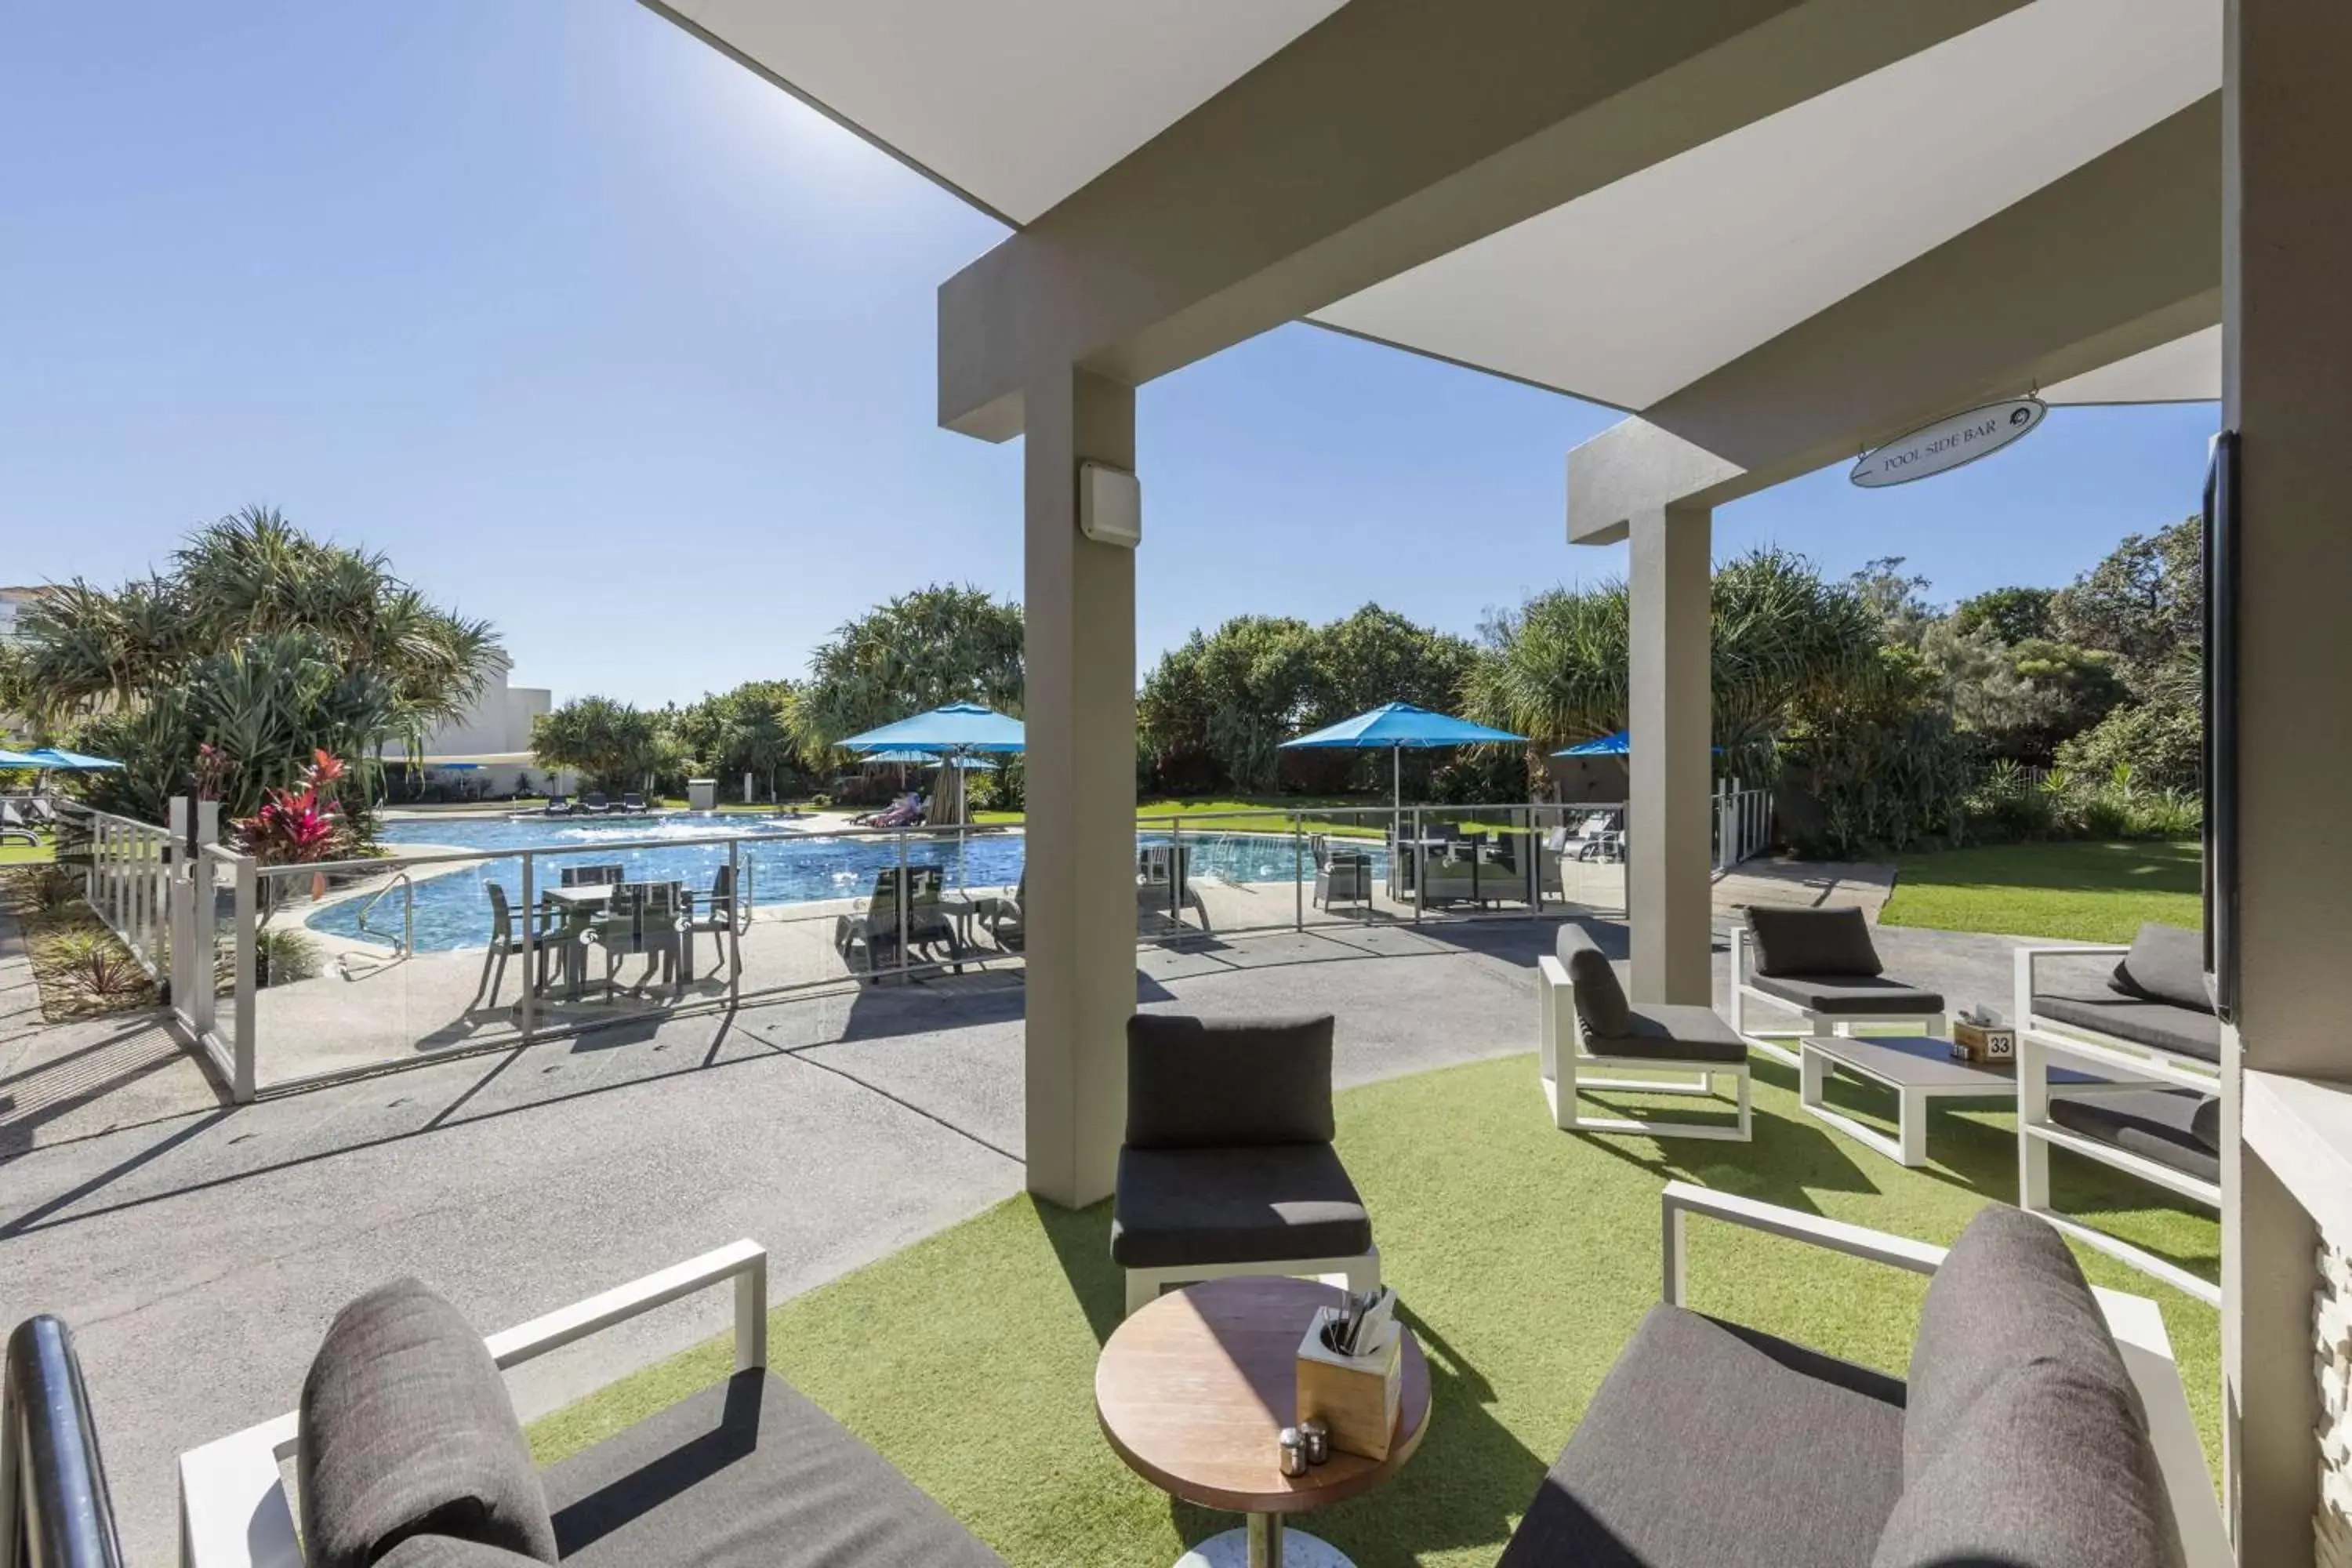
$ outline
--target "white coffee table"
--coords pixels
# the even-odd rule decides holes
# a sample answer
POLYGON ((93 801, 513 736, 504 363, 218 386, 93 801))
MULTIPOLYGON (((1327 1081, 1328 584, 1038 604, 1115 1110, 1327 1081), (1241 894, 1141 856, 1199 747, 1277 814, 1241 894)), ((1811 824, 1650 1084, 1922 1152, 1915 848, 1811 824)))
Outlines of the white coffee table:
MULTIPOLYGON (((1917 1036, 1810 1037, 1801 1042, 1801 1103, 1804 1111, 1908 1168, 1927 1164, 1927 1126, 1929 1103, 1937 1100, 2007 1100, 2013 1103, 2017 1093, 2013 1067, 2009 1064, 1978 1064, 1951 1058, 1948 1039, 1917 1036), (1823 1094, 1832 1074, 1840 1073, 1894 1090, 1898 1100, 1896 1139, 1827 1106, 1823 1094)), ((2119 1088, 2134 1087, 2079 1072, 2053 1068, 2048 1076, 2053 1086, 2119 1088)))

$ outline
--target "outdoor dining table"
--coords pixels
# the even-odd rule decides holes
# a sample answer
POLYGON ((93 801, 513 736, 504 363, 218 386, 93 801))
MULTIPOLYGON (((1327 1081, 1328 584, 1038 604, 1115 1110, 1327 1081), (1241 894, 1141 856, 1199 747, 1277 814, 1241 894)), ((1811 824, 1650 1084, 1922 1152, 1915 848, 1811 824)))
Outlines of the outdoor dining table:
MULTIPOLYGON (((591 919, 608 908, 620 884, 607 883, 587 883, 541 889, 543 902, 591 919)), ((586 977, 586 945, 576 940, 562 942, 566 1002, 578 1000, 586 977)), ((684 932, 678 960, 681 984, 693 982, 691 932, 684 932)), ((691 912, 691 894, 684 912, 691 912)))
MULTIPOLYGON (((1424 889, 1429 852, 1433 850, 1446 851, 1467 845, 1472 847, 1469 864, 1471 878, 1471 903, 1482 902, 1479 892, 1479 867, 1487 861, 1494 847, 1493 841, 1486 838, 1422 837, 1418 838, 1398 838, 1394 842, 1397 848, 1412 852, 1412 893, 1424 889)), ((1394 874, 1391 868, 1391 896, 1402 900, 1393 887, 1394 874)))

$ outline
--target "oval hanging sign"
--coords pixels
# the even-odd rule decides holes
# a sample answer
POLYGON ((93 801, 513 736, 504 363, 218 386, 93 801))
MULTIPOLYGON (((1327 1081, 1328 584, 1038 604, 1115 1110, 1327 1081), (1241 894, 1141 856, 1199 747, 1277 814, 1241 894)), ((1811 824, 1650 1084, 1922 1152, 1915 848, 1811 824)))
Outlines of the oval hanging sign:
POLYGON ((2038 398, 2027 397, 1991 404, 1943 418, 1873 449, 1858 459, 1849 477, 1853 484, 1866 488, 1879 488, 1907 482, 1945 472, 2000 450, 2037 428, 2048 409, 2038 398))

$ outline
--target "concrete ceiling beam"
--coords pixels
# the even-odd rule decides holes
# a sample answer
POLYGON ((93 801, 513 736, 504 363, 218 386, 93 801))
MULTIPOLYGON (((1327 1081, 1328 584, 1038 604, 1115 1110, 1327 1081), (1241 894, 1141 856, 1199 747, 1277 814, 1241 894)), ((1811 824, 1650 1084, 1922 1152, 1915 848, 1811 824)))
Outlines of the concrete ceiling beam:
POLYGON ((1074 364, 1132 386, 1170 372, 2014 10, 2024 0, 1679 0, 1675 5, 1626 5, 1620 0, 1484 0, 1473 10, 1412 0, 1353 0, 942 285, 939 299, 940 423, 994 441, 1020 433, 1022 387, 1040 365, 1074 364))

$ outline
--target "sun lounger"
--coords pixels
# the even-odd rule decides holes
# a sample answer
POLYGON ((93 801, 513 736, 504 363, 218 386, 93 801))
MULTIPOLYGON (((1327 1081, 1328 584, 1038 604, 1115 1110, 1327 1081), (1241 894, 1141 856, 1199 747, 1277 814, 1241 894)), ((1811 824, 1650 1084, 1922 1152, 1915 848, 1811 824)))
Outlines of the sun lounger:
POLYGON ((646 799, 641 794, 628 793, 624 795, 619 809, 627 813, 640 815, 648 813, 650 808, 646 799))

